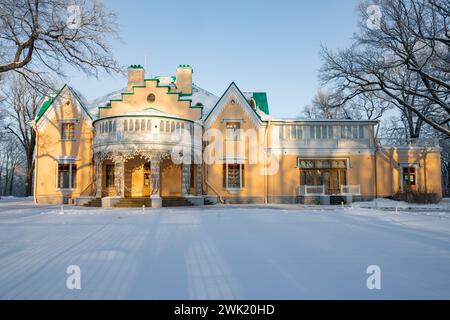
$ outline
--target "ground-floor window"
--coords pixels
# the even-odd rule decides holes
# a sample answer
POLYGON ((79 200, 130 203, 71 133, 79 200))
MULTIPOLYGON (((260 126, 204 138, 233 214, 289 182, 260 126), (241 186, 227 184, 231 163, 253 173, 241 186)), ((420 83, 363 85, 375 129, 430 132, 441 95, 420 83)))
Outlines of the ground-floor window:
POLYGON ((336 194, 340 193, 341 185, 347 185, 347 160, 338 160, 306 159, 299 159, 300 179, 300 186, 325 186, 325 193, 330 194, 336 194))
POLYGON ((114 175, 115 168, 113 164, 107 164, 105 170, 105 184, 106 188, 110 188, 114 187, 115 176, 114 175))
POLYGON ((232 164, 224 164, 223 167, 223 187, 227 189, 241 189, 245 187, 244 180, 245 168, 244 164, 240 164, 234 163, 232 164))
POLYGON ((403 181, 405 186, 416 186, 416 180, 417 182, 416 175, 416 167, 403 167, 403 181))
POLYGON ((77 166, 74 164, 58 164, 58 188, 61 189, 72 189, 76 188, 76 186, 77 166))

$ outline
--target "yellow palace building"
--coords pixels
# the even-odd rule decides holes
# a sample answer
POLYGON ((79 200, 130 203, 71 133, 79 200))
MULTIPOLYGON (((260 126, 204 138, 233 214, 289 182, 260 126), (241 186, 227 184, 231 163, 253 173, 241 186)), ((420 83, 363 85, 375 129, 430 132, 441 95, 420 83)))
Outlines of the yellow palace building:
POLYGON ((375 137, 377 121, 277 119, 270 115, 266 92, 243 92, 232 82, 220 98, 192 83, 193 71, 189 65, 179 65, 174 76, 145 79, 145 69, 136 65, 129 68, 127 87, 104 98, 89 103, 70 86, 65 85, 56 96, 44 102, 33 124, 37 137, 34 188, 35 202, 42 204, 68 204, 111 207, 200 205, 218 203, 307 203, 329 204, 387 197, 406 190, 441 195, 440 147, 433 141, 418 141, 404 145, 382 145, 375 137))

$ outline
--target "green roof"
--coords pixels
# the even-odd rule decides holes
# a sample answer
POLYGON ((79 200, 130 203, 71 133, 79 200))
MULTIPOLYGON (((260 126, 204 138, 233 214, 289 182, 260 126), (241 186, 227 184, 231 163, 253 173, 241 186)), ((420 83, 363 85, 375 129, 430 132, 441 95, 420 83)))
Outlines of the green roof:
POLYGON ((269 108, 268 104, 267 95, 265 92, 254 92, 253 94, 253 98, 255 101, 258 108, 259 109, 266 114, 269 115, 269 108))
POLYGON ((133 65, 129 66, 129 69, 142 69, 144 68, 140 65, 133 65))
POLYGON ((53 99, 47 99, 42 105, 36 117, 36 119, 38 122, 40 118, 44 115, 48 108, 52 105, 53 101, 53 99))
POLYGON ((54 102, 60 95, 65 88, 67 87, 84 110, 92 121, 92 117, 88 110, 76 92, 70 88, 67 84, 65 84, 56 95, 54 98, 50 98, 45 101, 42 105, 39 111, 36 116, 36 124, 41 119, 46 112, 54 102))

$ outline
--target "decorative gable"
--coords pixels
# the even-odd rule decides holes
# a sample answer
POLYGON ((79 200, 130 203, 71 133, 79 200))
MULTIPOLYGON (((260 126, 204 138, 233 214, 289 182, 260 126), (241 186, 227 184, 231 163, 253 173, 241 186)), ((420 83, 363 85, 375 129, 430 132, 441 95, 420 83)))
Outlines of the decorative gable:
POLYGON ((92 123, 92 116, 84 105, 80 98, 78 96, 69 86, 65 85, 58 93, 54 98, 47 99, 42 105, 36 117, 35 122, 36 127, 37 131, 40 131, 46 128, 46 127, 52 120, 55 116, 67 102, 70 102, 75 108, 80 116, 86 119, 90 123, 92 123))
POLYGON ((256 111, 251 107, 249 103, 235 83, 233 82, 228 88, 222 96, 206 118, 204 124, 205 128, 209 128, 216 121, 218 116, 223 112, 225 107, 230 104, 236 104, 246 113, 248 117, 252 122, 256 126, 262 126, 263 122, 256 111))

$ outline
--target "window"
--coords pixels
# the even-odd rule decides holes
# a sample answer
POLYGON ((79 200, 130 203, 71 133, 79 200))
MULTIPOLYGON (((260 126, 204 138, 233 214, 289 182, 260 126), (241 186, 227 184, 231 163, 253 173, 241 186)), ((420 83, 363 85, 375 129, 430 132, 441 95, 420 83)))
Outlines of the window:
POLYGON ((403 181, 405 186, 416 186, 416 168, 414 167, 403 167, 403 181))
POLYGON ((332 127, 328 125, 316 125, 314 126, 310 126, 310 139, 331 139, 332 137, 332 127))
POLYGON ((58 164, 58 188, 61 189, 72 189, 76 188, 76 184, 77 168, 75 164, 58 164))
POLYGON ((128 120, 124 120, 124 130, 125 132, 128 131, 128 120))
POLYGON ((62 123, 61 130, 61 139, 64 140, 74 140, 75 136, 74 132, 75 126, 75 124, 73 123, 62 123))
POLYGON ((349 125, 345 126, 341 126, 341 138, 344 139, 364 139, 365 137, 365 133, 364 126, 360 125, 349 125))
POLYGON ((114 187, 114 179, 115 181, 114 173, 114 169, 115 169, 114 165, 109 165, 106 165, 105 172, 105 184, 106 188, 110 188, 114 187))
MULTIPOLYGON (((339 194, 342 185, 347 185, 347 160, 309 159, 299 159, 298 164, 300 171, 300 186, 324 186, 326 194, 339 194)), ((318 191, 322 189, 317 188, 318 191)))
POLYGON ((226 125, 226 138, 227 140, 236 141, 240 140, 240 123, 238 122, 228 122, 226 125))
POLYGON ((240 189, 244 188, 245 184, 245 180, 244 176, 245 170, 244 164, 224 164, 223 167, 223 187, 226 189, 240 189))
POLYGON ((165 123, 162 119, 160 122, 160 132, 164 132, 165 131, 164 126, 165 123))
POLYGON ((150 94, 147 96, 147 100, 150 104, 151 103, 155 102, 156 98, 154 94, 150 94))

